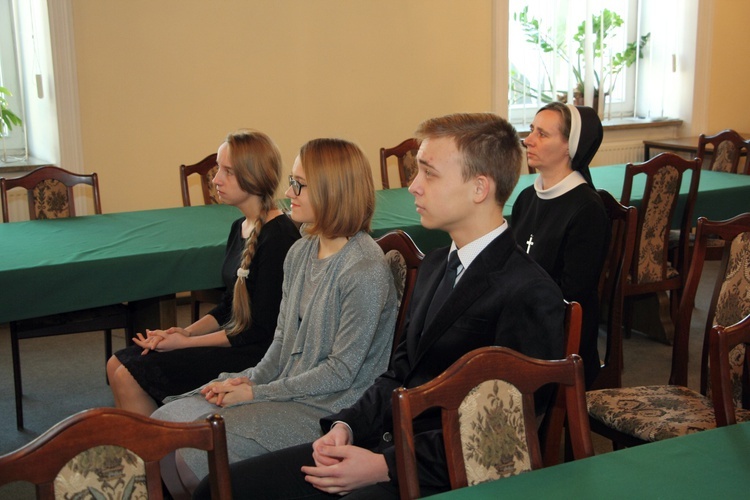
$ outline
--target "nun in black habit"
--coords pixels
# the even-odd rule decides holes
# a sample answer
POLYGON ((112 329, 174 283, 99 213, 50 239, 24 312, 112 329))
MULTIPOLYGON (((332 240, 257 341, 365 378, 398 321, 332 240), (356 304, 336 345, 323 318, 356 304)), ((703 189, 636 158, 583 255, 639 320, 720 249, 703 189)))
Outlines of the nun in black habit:
POLYGON ((597 344, 599 317, 598 282, 608 247, 611 233, 609 220, 600 197, 594 187, 588 165, 596 154, 603 137, 602 125, 594 109, 587 107, 553 102, 543 107, 537 112, 524 143, 526 148, 528 165, 539 173, 533 185, 523 190, 513 205, 510 226, 518 243, 559 285, 566 300, 580 302, 583 312, 582 339, 580 353, 584 364, 586 384, 588 389, 597 376, 600 366, 597 344))

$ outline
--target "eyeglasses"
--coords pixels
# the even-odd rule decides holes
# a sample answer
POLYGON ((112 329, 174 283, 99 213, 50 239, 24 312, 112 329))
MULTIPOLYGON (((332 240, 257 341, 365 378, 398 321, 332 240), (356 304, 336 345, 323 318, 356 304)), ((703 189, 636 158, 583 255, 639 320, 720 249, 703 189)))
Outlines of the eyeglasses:
POLYGON ((299 196, 301 192, 302 188, 307 187, 307 185, 303 184, 298 181, 291 175, 289 177, 289 184, 296 196, 299 196))

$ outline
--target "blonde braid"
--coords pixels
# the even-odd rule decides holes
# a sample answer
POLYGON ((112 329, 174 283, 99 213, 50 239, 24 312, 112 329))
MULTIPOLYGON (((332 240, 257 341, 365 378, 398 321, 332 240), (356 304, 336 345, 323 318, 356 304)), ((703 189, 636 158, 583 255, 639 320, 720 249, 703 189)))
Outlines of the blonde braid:
MULTIPOLYGON (((246 278, 238 276, 235 282, 232 306, 232 317, 225 328, 227 336, 231 336, 236 335, 249 328, 252 322, 251 305, 251 300, 245 282, 246 278)), ((257 220, 248 238, 241 258, 240 269, 247 271, 254 256, 256 251, 259 236, 268 214, 268 209, 265 207, 257 220)))

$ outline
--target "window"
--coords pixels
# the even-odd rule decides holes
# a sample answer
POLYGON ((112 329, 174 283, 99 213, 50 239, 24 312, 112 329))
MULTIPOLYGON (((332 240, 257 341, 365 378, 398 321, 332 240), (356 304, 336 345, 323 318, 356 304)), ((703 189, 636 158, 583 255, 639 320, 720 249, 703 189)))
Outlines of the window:
MULTIPOLYGON (((509 2, 508 31, 509 78, 508 87, 508 110, 511 121, 517 124, 529 124, 538 108, 553 99, 596 107, 604 119, 627 118, 637 116, 653 118, 662 114, 662 108, 655 112, 649 103, 644 107, 645 99, 639 99, 639 89, 645 85, 641 73, 648 69, 650 78, 660 78, 655 71, 669 70, 654 61, 654 39, 651 32, 643 31, 645 13, 637 11, 641 2, 634 0, 529 0, 509 2)), ((661 54, 661 58, 669 58, 671 54, 661 54)))
MULTIPOLYGON (((0 85, 12 93, 12 96, 5 95, 10 110, 23 119, 22 98, 22 91, 18 74, 18 63, 15 49, 16 45, 13 7, 11 0, 0 0, 0 85)), ((3 146, 10 155, 25 151, 23 127, 15 126, 9 132, 4 123, 0 120, 0 133, 3 137, 3 146)))

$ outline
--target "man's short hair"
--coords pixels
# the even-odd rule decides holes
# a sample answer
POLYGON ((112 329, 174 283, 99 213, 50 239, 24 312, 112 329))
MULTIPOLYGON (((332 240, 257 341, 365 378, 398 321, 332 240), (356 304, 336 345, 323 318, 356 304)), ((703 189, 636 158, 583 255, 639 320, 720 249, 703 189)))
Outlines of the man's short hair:
POLYGON ((522 151, 519 137, 514 127, 500 116, 490 113, 457 113, 427 120, 420 124, 415 134, 419 139, 432 138, 454 138, 457 149, 463 158, 462 176, 465 181, 479 175, 485 175, 493 179, 496 185, 495 197, 498 204, 503 206, 511 194, 519 179, 522 163, 522 151))

